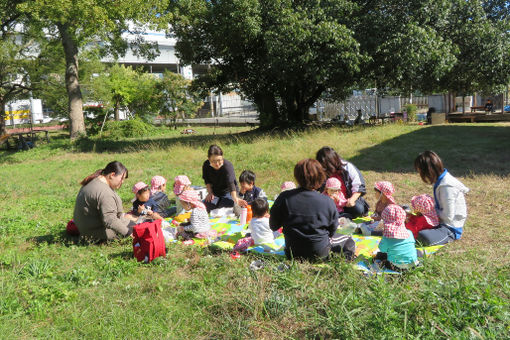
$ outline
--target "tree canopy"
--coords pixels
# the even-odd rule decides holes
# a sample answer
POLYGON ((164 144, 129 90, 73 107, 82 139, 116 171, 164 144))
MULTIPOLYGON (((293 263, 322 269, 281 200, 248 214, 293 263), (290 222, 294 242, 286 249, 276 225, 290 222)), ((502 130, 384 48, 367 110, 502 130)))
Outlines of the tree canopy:
POLYGON ((390 88, 404 92, 419 90, 426 92, 462 89, 467 92, 475 88, 494 88, 495 84, 508 84, 508 53, 510 49, 508 35, 508 5, 500 1, 373 0, 350 1, 346 0, 214 0, 169 1, 170 23, 178 39, 177 51, 183 62, 191 64, 211 64, 210 72, 197 79, 203 88, 222 91, 237 89, 257 104, 263 125, 277 125, 283 122, 299 122, 305 120, 308 109, 322 94, 327 93, 329 98, 342 99, 355 87, 374 86, 390 88))
POLYGON ((353 32, 346 24, 353 11, 350 2, 338 0, 316 1, 259 1, 253 0, 217 1, 193 0, 173 3, 175 16, 172 25, 178 38, 177 50, 184 63, 212 63, 211 73, 198 79, 204 86, 222 90, 238 89, 258 106, 264 125, 278 124, 288 120, 297 122, 305 119, 308 109, 326 89, 344 94, 357 79, 364 56, 360 52, 358 43, 354 38, 353 32))
MULTIPOLYGON (((507 85, 510 81, 510 18, 504 14, 503 8, 497 6, 495 1, 486 2, 485 6, 492 2, 492 7, 484 7, 482 2, 457 0, 451 2, 452 5, 446 30, 447 35, 455 49, 456 62, 451 70, 441 78, 440 87, 461 94, 472 94, 477 91, 488 93, 501 91, 501 85, 507 85)), ((505 11, 508 13, 508 3, 505 11)))
POLYGON ((47 39, 57 41, 62 44, 65 60, 65 81, 69 105, 71 132, 72 139, 85 134, 85 129, 83 113, 83 97, 79 79, 79 61, 80 51, 91 45, 95 45, 101 47, 103 55, 109 54, 115 57, 124 54, 128 47, 133 47, 136 54, 154 55, 157 51, 152 44, 147 44, 140 38, 128 43, 122 33, 130 31, 143 31, 145 25, 156 16, 157 0, 119 0, 115 1, 85 0, 78 1, 58 0, 50 1, 42 0, 20 1, 16 8, 21 13, 27 18, 26 24, 35 27, 44 32, 47 39))

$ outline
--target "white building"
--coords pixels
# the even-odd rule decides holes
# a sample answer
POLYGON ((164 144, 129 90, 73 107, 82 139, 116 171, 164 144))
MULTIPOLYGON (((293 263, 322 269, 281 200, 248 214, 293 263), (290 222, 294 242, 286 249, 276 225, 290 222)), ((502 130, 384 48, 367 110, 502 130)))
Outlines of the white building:
MULTIPOLYGON (((205 65, 184 66, 177 57, 175 51, 176 39, 172 37, 167 37, 166 33, 161 31, 153 31, 149 30, 141 34, 143 38, 146 42, 155 43, 158 45, 159 55, 152 60, 135 55, 132 49, 127 49, 126 55, 115 60, 109 57, 103 59, 104 62, 117 62, 121 64, 135 68, 142 67, 149 73, 161 74, 166 70, 181 74, 186 79, 192 80, 196 74, 206 72, 207 66, 205 65)), ((122 37, 129 42, 135 41, 137 37, 135 34, 127 32, 122 37)))

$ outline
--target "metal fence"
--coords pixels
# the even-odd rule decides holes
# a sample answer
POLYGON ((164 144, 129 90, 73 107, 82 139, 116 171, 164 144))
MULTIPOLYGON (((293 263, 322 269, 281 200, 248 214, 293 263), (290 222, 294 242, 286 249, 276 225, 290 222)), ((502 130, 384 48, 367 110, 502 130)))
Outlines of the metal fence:
MULTIPOLYGON (((416 105, 419 111, 426 111, 428 107, 428 96, 416 96, 412 97, 390 96, 380 97, 370 94, 368 95, 354 95, 342 102, 333 102, 318 100, 310 110, 311 113, 317 113, 317 119, 322 120, 329 120, 333 119, 346 120, 351 120, 356 118, 359 110, 361 110, 362 118, 367 119, 372 116, 384 116, 396 112, 401 112, 405 109, 405 105, 412 103, 416 105)), ((258 112, 255 104, 249 101, 243 100, 239 95, 231 93, 227 95, 207 97, 204 101, 204 105, 197 113, 197 118, 216 117, 244 117, 257 116, 258 112)))
POLYGON ((354 95, 342 102, 329 102, 319 101, 317 107, 320 120, 327 120, 335 118, 341 120, 351 120, 356 118, 360 109, 363 119, 367 119, 372 116, 384 116, 396 112, 402 112, 406 104, 415 104, 419 110, 428 108, 428 96, 412 97, 389 96, 381 97, 373 95, 354 95))

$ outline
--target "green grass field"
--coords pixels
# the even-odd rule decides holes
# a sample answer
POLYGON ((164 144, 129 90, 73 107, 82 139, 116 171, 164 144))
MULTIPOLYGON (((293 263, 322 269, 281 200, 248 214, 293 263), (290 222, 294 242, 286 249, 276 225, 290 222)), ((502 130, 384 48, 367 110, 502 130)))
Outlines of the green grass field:
MULTIPOLYGON (((331 129, 284 133, 261 133, 238 128, 197 128, 197 135, 183 136, 172 130, 159 130, 157 136, 147 139, 93 142, 83 141, 72 145, 64 134, 54 134, 50 144, 43 144, 27 152, 12 153, 0 152, 0 338, 72 338, 265 339, 439 339, 504 339, 510 334, 510 235, 508 217, 510 195, 510 124, 469 124, 436 126, 400 125, 395 124, 361 129, 331 129), (399 277, 365 277, 340 259, 334 259, 327 267, 301 263, 289 263, 290 269, 283 272, 275 270, 282 260, 268 258, 264 269, 253 273, 248 266, 256 257, 250 254, 234 261, 225 253, 215 253, 208 249, 170 245, 166 259, 159 258, 150 265, 139 264, 132 257, 132 247, 129 239, 107 245, 87 246, 76 243, 65 235, 64 226, 71 217, 80 179, 114 160, 122 161, 129 169, 129 177, 119 191, 126 210, 130 207, 132 185, 140 179, 148 183, 153 175, 162 175, 170 180, 178 174, 187 174, 194 184, 202 185, 201 166, 211 143, 219 143, 239 174, 244 169, 253 169, 258 177, 257 182, 271 197, 278 192, 281 182, 292 179, 294 164, 301 159, 314 156, 319 147, 329 145, 361 169, 369 186, 379 179, 394 182, 397 202, 406 204, 414 194, 433 192, 413 170, 413 160, 419 152, 430 148, 440 155, 449 171, 472 190, 467 196, 469 216, 462 239, 443 248, 418 269, 399 277)), ((372 205, 376 201, 369 189, 368 200, 372 205)))

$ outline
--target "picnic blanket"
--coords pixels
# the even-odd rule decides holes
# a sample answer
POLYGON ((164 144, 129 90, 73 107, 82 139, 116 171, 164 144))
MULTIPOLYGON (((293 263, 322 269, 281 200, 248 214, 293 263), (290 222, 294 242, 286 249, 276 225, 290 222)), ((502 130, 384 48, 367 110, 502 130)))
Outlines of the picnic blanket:
MULTIPOLYGON (((217 232, 218 236, 215 240, 193 238, 192 240, 183 242, 175 240, 173 242, 189 245, 202 246, 209 246, 216 249, 228 251, 232 251, 234 246, 238 240, 245 236, 249 224, 241 225, 239 219, 228 217, 221 217, 219 218, 210 218, 210 222, 211 228, 217 232)), ((357 258, 353 266, 368 275, 389 274, 394 274, 399 275, 401 273, 381 267, 379 262, 372 259, 378 251, 378 247, 381 237, 375 236, 352 235, 356 245, 356 254, 357 258)), ((282 233, 273 242, 260 245, 256 245, 248 248, 247 252, 255 253, 270 256, 284 257, 285 240, 282 233)), ((428 256, 438 251, 443 246, 431 246, 429 247, 419 248, 424 254, 424 256, 428 256)), ((358 223, 369 221, 369 217, 353 219, 353 222, 358 223)), ((169 218, 167 226, 172 225, 173 218, 169 218)), ((340 228, 337 233, 341 232, 340 228)))

